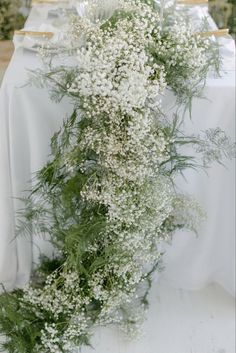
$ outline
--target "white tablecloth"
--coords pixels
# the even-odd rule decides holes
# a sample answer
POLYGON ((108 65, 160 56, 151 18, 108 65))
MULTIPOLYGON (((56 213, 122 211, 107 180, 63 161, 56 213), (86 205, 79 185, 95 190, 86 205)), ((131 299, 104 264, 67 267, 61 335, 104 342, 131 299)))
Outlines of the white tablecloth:
MULTIPOLYGON (((26 85, 28 78, 27 70, 32 70, 40 66, 40 62, 35 54, 22 48, 18 48, 14 54, 3 81, 0 92, 0 282, 4 283, 7 289, 24 285, 29 279, 32 263, 36 261, 40 251, 50 253, 51 249, 49 243, 42 239, 14 238, 15 213, 22 205, 16 198, 25 195, 23 191, 30 188, 29 182, 33 173, 42 167, 46 161, 50 150, 50 139, 54 132, 58 130, 64 118, 69 115, 72 108, 68 101, 64 100, 59 104, 51 103, 47 91, 26 85)), ((173 246, 167 248, 165 259, 166 270, 162 274, 163 278, 178 288, 193 289, 198 289, 212 282, 220 283, 229 293, 234 294, 234 214, 235 210, 234 189, 234 162, 227 162, 227 168, 216 166, 209 170, 207 175, 190 171, 186 173, 187 183, 180 181, 183 187, 189 192, 194 194, 204 207, 208 215, 208 220, 199 231, 199 237, 187 232, 181 232, 174 237, 173 246)), ((195 99, 193 106, 193 119, 186 122, 186 130, 195 132, 211 127, 219 126, 233 137, 234 131, 234 116, 235 110, 234 103, 235 85, 233 64, 234 60, 234 45, 232 39, 224 37, 222 51, 226 71, 221 78, 209 78, 204 92, 207 99, 195 99)), ((26 27, 41 23, 32 11, 26 27)), ((199 14, 205 14, 207 10, 197 9, 199 14)))

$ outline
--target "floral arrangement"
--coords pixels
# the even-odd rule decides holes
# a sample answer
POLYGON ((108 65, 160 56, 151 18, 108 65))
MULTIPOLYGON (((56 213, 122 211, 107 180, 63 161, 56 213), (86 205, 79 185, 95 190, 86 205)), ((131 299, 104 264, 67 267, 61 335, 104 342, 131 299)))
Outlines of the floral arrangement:
POLYGON ((205 214, 192 197, 176 191, 175 182, 177 174, 190 167, 196 168, 199 162, 181 152, 183 146, 192 147, 203 156, 203 164, 233 156, 234 147, 220 129, 207 131, 205 136, 185 136, 182 127, 182 119, 177 114, 167 115, 162 104, 162 97, 171 89, 177 97, 176 112, 180 103, 190 104, 192 97, 200 93, 209 68, 217 61, 215 44, 195 32, 186 21, 173 12, 171 17, 156 5, 154 1, 130 0, 105 1, 92 1, 82 8, 81 16, 73 17, 70 29, 65 34, 65 44, 61 52, 62 63, 58 62, 58 54, 54 59, 49 47, 42 49, 44 60, 49 63, 44 70, 36 74, 36 79, 49 88, 53 98, 59 100, 66 96, 74 103, 74 112, 52 139, 50 161, 38 172, 34 188, 26 202, 26 208, 19 222, 18 232, 49 236, 56 252, 52 259, 43 257, 28 286, 0 296, 0 331, 7 337, 1 347, 11 353, 70 353, 89 343, 94 328, 99 325, 119 325, 131 338, 139 332, 140 324, 145 316, 153 273, 161 269, 162 241, 170 241, 175 230, 185 228, 196 231, 198 222, 205 214), (70 59, 71 65, 63 63, 65 58, 70 59))
POLYGON ((19 13, 19 10, 21 2, 20 0, 0 0, 0 40, 4 39, 5 40, 10 39, 14 30, 21 27, 24 21, 24 16, 19 13))

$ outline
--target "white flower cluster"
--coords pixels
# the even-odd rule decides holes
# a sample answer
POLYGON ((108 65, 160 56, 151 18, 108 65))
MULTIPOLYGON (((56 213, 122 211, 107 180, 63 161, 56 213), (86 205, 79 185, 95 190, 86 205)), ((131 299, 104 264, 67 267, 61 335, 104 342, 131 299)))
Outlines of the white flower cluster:
MULTIPOLYGON (((137 110, 141 110, 149 105, 153 108, 153 104, 158 105, 157 97, 165 89, 165 75, 163 66, 153 64, 150 57, 146 52, 146 48, 152 39, 151 34, 155 24, 151 27, 149 21, 138 21, 136 17, 134 22, 127 19, 123 19, 118 22, 115 29, 104 31, 98 28, 93 30, 87 38, 86 47, 78 50, 77 57, 78 76, 68 86, 68 92, 72 94, 78 94, 84 98, 84 107, 91 118, 96 118, 102 113, 108 113, 112 117, 116 118, 118 112, 133 116, 137 115, 137 110)), ((83 30, 88 32, 89 28, 83 30)))
POLYGON ((89 318, 85 316, 84 307, 90 303, 90 298, 82 294, 78 273, 69 271, 61 273, 55 272, 47 277, 47 282, 43 289, 34 288, 30 285, 24 288, 23 302, 28 304, 35 308, 35 315, 40 318, 42 318, 43 312, 47 312, 52 319, 52 323, 45 322, 45 325, 41 337, 43 349, 42 353, 58 353, 61 346, 69 353, 74 346, 73 342, 82 335, 88 334, 89 326, 89 318), (62 325, 59 323, 60 316, 68 316, 70 317, 70 322, 66 324, 62 325))
POLYGON ((47 281, 43 289, 34 289, 29 285, 24 288, 24 300, 32 304, 37 308, 50 312, 51 312, 55 319, 57 320, 60 314, 73 314, 75 310, 79 312, 83 306, 89 303, 89 298, 83 297, 80 286, 80 282, 79 277, 77 272, 69 272, 61 273, 59 279, 57 279, 58 273, 56 272, 47 277, 47 281), (72 297, 72 292, 74 294, 72 297))
POLYGON ((184 195, 180 194, 181 195, 176 195, 176 197, 173 203, 173 213, 172 226, 175 225, 176 227, 183 228, 183 227, 188 229, 189 230, 196 232, 200 222, 206 219, 206 215, 204 211, 197 201, 192 197, 188 195, 184 195))
POLYGON ((207 63, 209 59, 209 54, 210 42, 208 38, 203 38, 200 34, 196 33, 194 28, 191 24, 180 18, 178 21, 172 24, 164 30, 161 36, 157 31, 156 38, 156 45, 155 50, 159 53, 158 55, 165 63, 165 68, 168 73, 167 82, 170 87, 180 95, 182 90, 187 93, 195 86, 201 82, 206 76, 206 72, 204 72, 207 63))

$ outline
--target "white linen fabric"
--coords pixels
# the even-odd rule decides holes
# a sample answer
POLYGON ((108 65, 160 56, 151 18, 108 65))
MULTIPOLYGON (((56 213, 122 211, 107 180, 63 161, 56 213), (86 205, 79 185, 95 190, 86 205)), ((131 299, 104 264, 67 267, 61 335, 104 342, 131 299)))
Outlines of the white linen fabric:
MULTIPOLYGON (((44 239, 34 238, 15 238, 15 228, 16 212, 22 205, 20 201, 16 199, 26 194, 25 190, 30 189, 30 180, 33 174, 45 164, 50 150, 50 139, 55 131, 59 129, 63 119, 70 115, 72 107, 66 99, 59 104, 51 102, 47 90, 39 89, 27 85, 28 79, 28 70, 33 70, 40 67, 40 62, 35 53, 28 50, 19 45, 16 50, 6 73, 0 92, 0 282, 8 289, 23 285, 28 282, 32 265, 38 258, 40 252, 49 254, 52 250, 49 242, 44 239)), ((179 288, 188 289, 198 289, 212 282, 220 283, 229 293, 234 294, 234 278, 233 274, 234 250, 234 162, 227 162, 227 169, 217 165, 208 171, 209 176, 200 173, 186 172, 186 181, 180 180, 179 185, 189 192, 194 194, 199 201, 204 207, 208 215, 208 220, 199 231, 199 237, 186 232, 182 232, 174 237, 173 245, 166 249, 165 263, 166 269, 162 275, 166 281, 179 288)), ((219 126, 232 136, 234 129, 234 115, 235 111, 234 102, 235 87, 234 74, 234 41, 228 37, 222 40, 222 53, 224 64, 224 71, 221 78, 208 78, 204 94, 207 99, 195 99, 193 103, 193 119, 186 122, 186 131, 193 132, 219 126)), ((41 26, 39 12, 32 11, 25 28, 41 26)), ((197 7, 193 13, 199 18, 206 14, 206 9, 197 7)), ((172 101, 171 97, 167 97, 165 104, 171 106, 172 101)), ((45 19, 45 26, 51 21, 45 19)))
MULTIPOLYGON (((178 288, 191 289, 200 289, 213 282, 220 283, 230 294, 235 295, 235 225, 234 221, 235 217, 235 161, 225 161, 225 167, 216 163, 208 169, 207 173, 188 170, 185 174, 185 179, 179 178, 179 187, 195 197, 203 207, 207 214, 207 219, 199 229, 198 236, 189 232, 184 231, 175 233, 172 246, 167 246, 164 261, 166 269, 162 275, 169 283, 178 288)), ((226 76, 219 79, 208 79, 206 87, 204 91, 205 99, 196 99, 193 101, 192 116, 192 120, 186 118, 185 130, 191 133, 199 133, 207 129, 219 126, 230 136, 235 139, 235 85, 233 72, 229 72, 226 76)))

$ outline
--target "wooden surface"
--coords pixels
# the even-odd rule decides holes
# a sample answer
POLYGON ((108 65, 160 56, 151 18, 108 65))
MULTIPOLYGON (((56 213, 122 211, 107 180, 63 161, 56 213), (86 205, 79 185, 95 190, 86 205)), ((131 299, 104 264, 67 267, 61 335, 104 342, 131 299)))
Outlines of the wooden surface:
POLYGON ((14 50, 13 43, 10 41, 0 41, 0 83, 1 81, 1 80, 7 67, 14 50))
POLYGON ((50 38, 53 37, 54 33, 52 32, 33 31, 17 30, 13 33, 16 35, 26 36, 25 35, 36 37, 46 37, 50 38))

